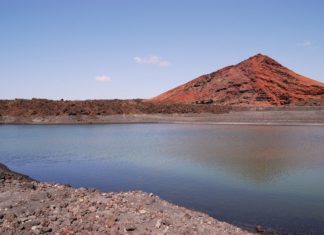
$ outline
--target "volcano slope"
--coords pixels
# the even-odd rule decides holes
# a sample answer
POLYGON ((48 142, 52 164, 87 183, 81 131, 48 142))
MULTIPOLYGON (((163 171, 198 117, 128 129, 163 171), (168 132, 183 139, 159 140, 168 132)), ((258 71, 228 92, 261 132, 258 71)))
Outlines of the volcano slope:
POLYGON ((213 104, 228 105, 251 106, 276 106, 305 104, 318 101, 323 104, 324 94, 324 84, 306 77, 300 75, 290 70, 271 58, 262 54, 258 54, 247 59, 236 65, 226 67, 215 72, 201 76, 189 82, 179 86, 149 100, 151 102, 175 104, 175 103, 194 104, 213 104))

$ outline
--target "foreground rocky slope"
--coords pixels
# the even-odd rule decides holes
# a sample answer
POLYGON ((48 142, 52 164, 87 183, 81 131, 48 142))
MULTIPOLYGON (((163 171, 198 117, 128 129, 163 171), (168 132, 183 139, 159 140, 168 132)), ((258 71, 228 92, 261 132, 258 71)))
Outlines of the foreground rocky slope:
POLYGON ((86 188, 75 189, 66 185, 41 183, 34 181, 27 177, 10 171, 4 166, 0 164, 0 234, 251 234, 241 229, 223 222, 218 221, 210 217, 205 214, 193 211, 171 204, 154 195, 142 192, 106 193, 102 193, 92 189, 84 189, 86 188))
POLYGON ((190 104, 195 103, 200 103, 204 104, 209 103, 228 105, 239 105, 244 106, 248 105, 261 106, 295 105, 308 103, 313 104, 323 103, 324 95, 324 84, 300 75, 288 69, 269 57, 261 54, 258 54, 234 66, 229 66, 212 73, 201 76, 187 83, 166 92, 150 100, 152 102, 173 104, 178 103, 190 104))

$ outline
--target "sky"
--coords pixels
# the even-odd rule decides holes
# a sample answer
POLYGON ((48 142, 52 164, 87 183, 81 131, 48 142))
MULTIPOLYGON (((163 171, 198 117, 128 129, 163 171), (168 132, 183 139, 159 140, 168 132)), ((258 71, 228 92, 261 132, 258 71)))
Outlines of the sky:
POLYGON ((225 66, 235 64, 257 53, 268 55, 299 74, 324 82, 324 1, 320 0, 222 0, 78 0, 0 0, 0 99, 27 98, 68 99, 78 100, 83 99, 107 99, 150 98, 201 75, 215 71, 225 66))

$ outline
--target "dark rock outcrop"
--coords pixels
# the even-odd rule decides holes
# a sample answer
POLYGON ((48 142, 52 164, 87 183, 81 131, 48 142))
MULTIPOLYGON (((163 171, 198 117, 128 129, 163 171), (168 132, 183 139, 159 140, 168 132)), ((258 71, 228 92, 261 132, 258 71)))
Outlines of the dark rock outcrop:
POLYGON ((28 176, 12 171, 6 166, 4 164, 0 163, 0 182, 2 182, 8 179, 16 179, 21 180, 26 182, 28 181, 32 181, 33 179, 28 176))

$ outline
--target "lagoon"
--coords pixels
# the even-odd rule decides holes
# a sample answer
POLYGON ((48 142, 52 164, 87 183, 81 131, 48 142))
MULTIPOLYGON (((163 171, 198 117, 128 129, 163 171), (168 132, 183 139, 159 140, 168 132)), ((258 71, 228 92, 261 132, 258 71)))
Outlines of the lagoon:
POLYGON ((140 190, 153 193, 173 203, 204 212, 218 219, 247 228, 252 228, 258 225, 284 232, 301 232, 311 234, 323 234, 324 227, 324 126, 261 126, 164 124, 112 124, 108 125, 0 125, 0 161, 14 170, 28 175, 37 180, 52 182, 68 183, 76 187, 91 187, 106 191, 119 191, 140 190))

